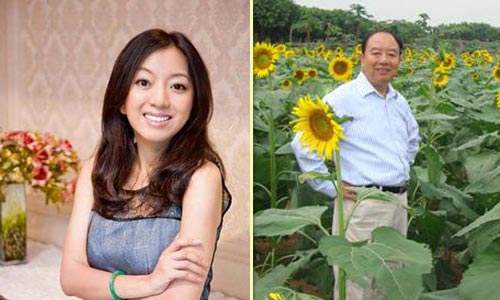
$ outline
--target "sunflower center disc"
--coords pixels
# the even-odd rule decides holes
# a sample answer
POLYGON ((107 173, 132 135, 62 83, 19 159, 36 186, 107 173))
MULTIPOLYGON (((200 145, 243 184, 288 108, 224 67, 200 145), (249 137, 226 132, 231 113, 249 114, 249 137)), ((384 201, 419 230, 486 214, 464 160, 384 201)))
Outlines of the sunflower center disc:
POLYGON ((258 66, 261 68, 267 68, 269 66, 270 62, 270 57, 266 54, 268 53, 263 53, 258 56, 258 66))
POLYGON ((330 140, 333 134, 333 127, 330 122, 329 118, 324 114, 326 113, 319 111, 315 111, 310 117, 309 121, 311 130, 315 136, 316 137, 321 140, 326 141, 330 140))
POLYGON ((343 75, 347 70, 347 64, 344 62, 342 61, 340 61, 336 63, 335 64, 333 67, 335 73, 341 75, 343 75))

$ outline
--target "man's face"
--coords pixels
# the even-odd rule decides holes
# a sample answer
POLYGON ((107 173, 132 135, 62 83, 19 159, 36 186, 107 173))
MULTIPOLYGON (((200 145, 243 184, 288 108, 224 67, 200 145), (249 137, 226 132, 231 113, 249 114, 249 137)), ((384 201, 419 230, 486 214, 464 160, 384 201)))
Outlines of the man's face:
POLYGON ((385 95, 387 92, 387 88, 389 83, 396 75, 399 68, 400 56, 400 50, 397 42, 391 34, 380 32, 371 36, 367 42, 364 53, 361 54, 361 64, 363 72, 369 81, 381 94, 385 95))

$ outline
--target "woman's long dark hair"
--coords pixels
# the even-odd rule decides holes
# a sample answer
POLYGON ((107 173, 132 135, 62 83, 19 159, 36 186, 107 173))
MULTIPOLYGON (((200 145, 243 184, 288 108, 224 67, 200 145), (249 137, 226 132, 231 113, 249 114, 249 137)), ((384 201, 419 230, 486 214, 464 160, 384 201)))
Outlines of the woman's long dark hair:
POLYGON ((157 50, 174 47, 181 51, 186 57, 188 64, 188 70, 194 89, 194 96, 192 108, 189 119, 181 129, 170 141, 163 151, 150 177, 148 188, 149 194, 159 196, 162 200, 151 204, 156 213, 174 203, 182 206, 182 199, 192 174, 206 161, 211 161, 217 164, 223 173, 222 161, 211 145, 207 133, 207 126, 212 115, 213 103, 209 75, 203 60, 194 46, 183 34, 176 32, 168 33, 159 29, 152 29, 141 33, 132 39, 120 53, 114 65, 105 94, 102 115, 102 137, 96 155, 92 176, 93 192, 95 201, 94 209, 105 217, 110 217, 123 210, 127 202, 122 196, 121 192, 132 171, 133 165, 137 158, 137 152, 134 142, 134 132, 125 115, 120 112, 120 108, 124 104, 136 72, 146 58, 157 50))

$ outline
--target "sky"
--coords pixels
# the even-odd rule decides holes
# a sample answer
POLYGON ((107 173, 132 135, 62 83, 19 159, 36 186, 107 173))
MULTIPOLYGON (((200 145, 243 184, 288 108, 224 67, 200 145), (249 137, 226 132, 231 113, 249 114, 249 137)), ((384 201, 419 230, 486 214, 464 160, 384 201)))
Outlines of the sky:
POLYGON ((349 9, 350 4, 359 4, 365 7, 368 14, 373 15, 373 19, 378 21, 391 20, 405 20, 413 22, 417 20, 420 13, 427 13, 430 18, 429 23, 432 26, 444 24, 467 22, 477 22, 486 23, 500 28, 500 1, 496 0, 413 0, 327 0, 293 0, 297 4, 312 7, 317 7, 327 9, 349 9))

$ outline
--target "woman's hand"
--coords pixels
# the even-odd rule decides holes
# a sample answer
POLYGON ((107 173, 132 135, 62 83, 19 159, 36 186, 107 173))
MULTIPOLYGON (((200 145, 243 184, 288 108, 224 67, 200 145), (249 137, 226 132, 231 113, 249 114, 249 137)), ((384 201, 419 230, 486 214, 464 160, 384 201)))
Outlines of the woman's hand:
POLYGON ((180 279, 189 281, 195 283, 205 282, 209 266, 202 258, 203 246, 201 242, 193 240, 183 239, 177 235, 172 243, 162 252, 154 270, 149 276, 153 287, 157 294, 161 293, 166 290, 172 281, 180 279))

